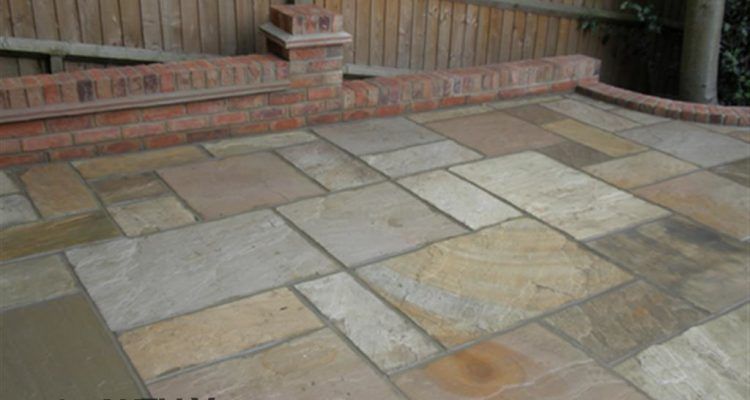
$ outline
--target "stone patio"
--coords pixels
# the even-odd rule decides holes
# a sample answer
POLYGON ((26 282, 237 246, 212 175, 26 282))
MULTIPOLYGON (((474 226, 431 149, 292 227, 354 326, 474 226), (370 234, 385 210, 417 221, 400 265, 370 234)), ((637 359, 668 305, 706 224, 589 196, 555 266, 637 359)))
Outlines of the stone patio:
POLYGON ((750 147, 747 130, 673 121, 611 106, 574 93, 462 107, 399 117, 329 125, 302 131, 239 138, 147 152, 0 171, 0 399, 176 398, 257 399, 746 399, 750 394, 750 147))

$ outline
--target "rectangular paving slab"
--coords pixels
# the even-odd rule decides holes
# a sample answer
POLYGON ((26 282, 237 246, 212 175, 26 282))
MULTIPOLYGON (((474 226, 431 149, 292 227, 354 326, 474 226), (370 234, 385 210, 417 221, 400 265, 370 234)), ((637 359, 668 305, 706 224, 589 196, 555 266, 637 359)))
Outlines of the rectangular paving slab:
POLYGON ((493 111, 493 109, 483 105, 474 106, 451 108, 443 110, 437 110, 414 114, 409 115, 408 118, 418 123, 426 123, 458 117, 479 114, 491 111, 493 111))
POLYGON ((483 156, 452 141, 441 141, 428 144, 415 146, 390 152, 362 156, 362 159, 372 166, 390 177, 398 177, 414 173, 478 159, 483 156))
POLYGON ((206 154, 197 147, 189 146, 183 146, 164 149, 91 159, 73 162, 73 164, 79 171, 85 179, 93 179, 115 174, 131 174, 149 171, 173 165, 177 165, 208 158, 206 154))
POLYGON ((36 213, 32 205, 25 196, 18 194, 12 194, 10 195, 0 197, 0 228, 8 226, 16 225, 37 220, 38 218, 36 213))
POLYGON ((223 140, 213 143, 207 143, 203 145, 212 155, 219 157, 224 157, 248 153, 309 142, 316 139, 315 135, 305 131, 293 131, 291 132, 276 133, 260 136, 252 136, 241 138, 223 140))
POLYGON ((617 159, 594 165, 586 166, 583 170, 608 182, 618 187, 628 189, 649 184, 689 172, 699 168, 694 165, 655 151, 648 151, 631 156, 617 159))
POLYGON ((94 210, 99 206, 93 195, 83 183, 77 173, 67 164, 51 164, 34 166, 19 176, 24 183, 29 195, 43 217, 48 218, 55 217, 67 214, 94 210))
POLYGON ((0 398, 7 399, 41 400, 48 399, 128 399, 141 398, 142 394, 128 370, 125 361, 118 353, 114 343, 83 295, 73 295, 32 306, 12 310, 0 314, 0 363, 0 382, 0 398))
POLYGON ((446 346, 456 346, 484 335, 508 328, 519 322, 576 300, 582 299, 628 280, 630 276, 608 262, 583 249, 562 235, 534 220, 524 218, 514 220, 471 234, 436 243, 415 252, 387 260, 358 270, 358 274, 374 289, 446 346))
POLYGON ((11 307, 37 302, 53 297, 72 293, 77 290, 76 282, 59 256, 47 256, 47 257, 32 259, 0 266, 0 308, 11 307))
POLYGON ((48 251, 65 249, 67 247, 108 239, 121 235, 114 223, 102 212, 81 214, 61 219, 35 222, 23 225, 14 226, 0 231, 0 242, 3 246, 0 256, 0 260, 6 260, 48 251))
POLYGON ((712 169, 714 173, 743 185, 750 187, 750 158, 737 161, 716 167, 712 169))
POLYGON ((326 329, 252 355, 227 361, 149 385, 150 393, 159 398, 171 399, 195 397, 205 399, 214 396, 218 399, 247 399, 249 394, 258 399, 298 399, 303 400, 336 399, 386 400, 401 398, 389 384, 377 374, 333 333, 326 329))
POLYGON ((612 157, 618 157, 646 150, 647 148, 636 143, 629 141, 610 133, 592 126, 587 125, 571 119, 564 120, 555 122, 544 125, 544 128, 556 133, 569 139, 595 149, 612 157))
POLYGON ((17 185, 9 176, 7 172, 0 171, 0 195, 4 195, 14 193, 16 193, 20 191, 17 185))
POLYGON ((420 125, 401 117, 389 119, 376 119, 331 125, 315 128, 315 132, 339 146, 354 154, 359 155, 393 150, 412 145, 433 142, 443 138, 420 125))
POLYGON ((609 132, 615 132, 640 126, 636 122, 593 106, 575 100, 565 99, 560 101, 543 103, 544 106, 559 113, 567 115, 586 124, 591 125, 609 132))
POLYGON ((127 236, 138 236, 156 232, 189 224, 196 222, 196 218, 178 199, 173 196, 168 196, 120 205, 111 206, 108 209, 112 216, 127 236))
POLYGON ((593 164, 601 163, 610 160, 612 157, 590 147, 571 141, 564 142, 536 150, 564 164, 577 168, 593 164))
POLYGON ((67 255, 84 285, 104 316, 112 330, 119 331, 199 309, 238 296, 247 295, 295 280, 333 271, 335 266, 270 211, 260 211, 236 217, 165 232, 134 239, 124 239, 69 251, 67 255))
POLYGON ((167 188, 162 184, 161 180, 152 173, 146 173, 137 175, 123 176, 108 178, 89 183, 90 185, 99 196, 103 203, 107 205, 133 200, 158 196, 169 192, 167 188))
POLYGON ((290 205, 280 207, 279 211, 319 243, 335 257, 348 266, 363 264, 385 256, 410 250, 428 242, 463 233, 465 230, 445 217, 430 210, 427 206, 392 183, 388 182, 368 187, 301 201, 290 205))
POLYGON ((480 343, 419 368, 407 372, 395 378, 396 384, 413 400, 499 399, 508 400, 543 399, 570 400, 600 400, 607 399, 630 400, 643 400, 647 399, 623 380, 606 371, 580 351, 536 324, 531 324, 493 339, 480 343))
POLYGON ((738 309, 703 325, 692 328, 681 335, 662 344, 654 346, 619 365, 616 370, 655 399, 715 399, 738 400, 746 399, 750 388, 750 378, 748 374, 748 359, 750 359, 750 346, 747 335, 750 330, 750 305, 746 305, 738 309))
POLYGON ((625 192, 603 183, 581 172, 561 164, 543 155, 531 151, 483 161, 451 168, 451 170, 541 219, 581 240, 588 239, 664 216, 669 215, 668 211, 645 202, 625 192))
POLYGON ((565 119, 567 118, 567 116, 556 112, 536 104, 531 104, 510 108, 503 110, 505 113, 536 125, 541 125, 565 119))
POLYGON ((295 286, 365 354, 384 371, 390 371, 408 366, 438 352, 440 349, 432 340, 406 321, 404 317, 391 310, 374 295, 356 282, 352 277, 344 272, 300 284, 295 286))
POLYGON ((119 340, 128 356, 142 378, 149 381, 163 374, 173 373, 185 368, 197 366, 259 346, 288 338, 322 327, 322 322, 295 297, 289 289, 282 288, 226 304, 132 330, 120 335, 119 340))

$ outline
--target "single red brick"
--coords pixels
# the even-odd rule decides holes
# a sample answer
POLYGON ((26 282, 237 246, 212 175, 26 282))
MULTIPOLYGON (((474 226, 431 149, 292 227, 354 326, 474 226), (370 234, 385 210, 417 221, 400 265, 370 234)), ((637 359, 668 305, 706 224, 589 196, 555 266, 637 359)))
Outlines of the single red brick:
POLYGON ((181 116, 185 114, 185 105, 172 105, 166 106, 143 109, 143 121, 155 121, 159 120, 172 119, 181 116))
POLYGON ((288 108, 290 108, 291 116, 295 117, 299 116, 303 116, 322 112, 326 109, 325 102, 320 101, 316 102, 308 102, 293 104, 288 108))
POLYGON ((122 133, 123 138, 134 138, 148 136, 152 136, 160 134, 166 131, 164 123, 158 122, 160 123, 143 123, 123 128, 122 133))
POLYGON ((290 118, 271 122, 270 129, 273 131, 285 130, 298 128, 304 126, 305 122, 304 118, 290 118))
POLYGON ((317 100, 338 97, 340 93, 340 86, 327 86, 323 87, 312 88, 308 89, 308 100, 317 100))
POLYGON ((147 148, 159 148, 172 146, 186 142, 186 137, 182 134, 168 134, 149 138, 145 140, 145 144, 147 148))
POLYGON ((140 110, 124 110, 122 111, 115 111, 103 113, 96 115, 96 121, 97 125, 103 126, 112 125, 121 125, 138 122, 140 119, 140 110))
POLYGON ((18 138, 37 135, 45 133, 46 131, 43 121, 32 121, 28 122, 18 122, 14 123, 0 124, 0 138, 18 138))
POLYGON ((211 101, 206 101, 187 104, 187 113, 192 115, 193 114, 199 114, 214 113, 226 110, 226 104, 225 100, 209 100, 211 101))
POLYGON ((95 146, 83 146, 79 147, 75 147, 58 149, 51 150, 47 152, 51 161, 59 161, 83 158, 88 158, 96 156, 96 150, 95 146))
POLYGON ((375 108, 367 108, 369 109, 364 109, 349 111, 345 111, 343 114, 343 119, 346 121, 364 119, 373 117, 375 114, 375 108))
POLYGON ((120 141, 111 143, 102 144, 97 146, 99 153, 104 154, 116 154, 129 152, 136 151, 141 149, 141 145, 140 141, 136 140, 128 140, 124 141, 120 141))
POLYGON ((425 101, 412 103, 411 107, 412 111, 417 112, 421 112, 426 111, 433 110, 439 107, 439 101, 435 100, 427 100, 429 101, 425 101))
POLYGON ((199 129, 204 128, 208 126, 208 117, 190 117, 188 118, 184 118, 172 120, 167 121, 168 131, 181 131, 199 129))
POLYGON ((322 114, 316 115, 312 115, 307 117, 307 121, 309 125, 326 124, 338 122, 342 120, 342 115, 339 111, 334 113, 322 114))
POLYGON ((220 129, 215 129, 204 131, 195 132, 189 133, 186 136, 187 141, 191 143, 193 142, 197 142, 213 140, 225 138, 230 136, 230 130, 227 128, 222 128, 220 129))
POLYGON ((253 124, 244 124, 232 127, 231 130, 233 136, 243 136, 260 133, 267 132, 270 128, 268 123, 257 123, 253 124))
POLYGON ((269 95, 269 105, 279 105, 290 104, 299 102, 304 101, 305 97, 304 91, 296 91, 292 92, 285 92, 273 93, 269 95))
POLYGON ((82 115, 78 116, 58 118, 46 120, 49 132, 66 132, 88 128, 92 125, 92 117, 89 115, 82 115))
POLYGON ((268 100, 268 95, 264 94, 260 95, 245 96, 229 99, 229 110, 243 110, 256 108, 261 107, 266 105, 268 100))
POLYGON ((21 151, 21 145, 20 140, 16 139, 5 139, 0 141, 0 154, 5 154, 16 153, 21 151))
POLYGON ((305 60, 316 59, 321 59, 327 56, 325 47, 316 47, 312 48, 293 49, 288 51, 288 57, 289 61, 305 60))
POLYGON ((405 110, 405 105, 397 104, 398 105, 381 106, 376 109, 376 116, 383 117, 397 115, 403 113, 405 110))
POLYGON ((270 107, 251 111, 250 114, 251 120, 266 120, 284 117, 288 115, 288 109, 285 107, 270 107))
POLYGON ((38 152, 36 153, 29 153, 19 154, 0 156, 0 168, 3 168, 12 166, 21 165, 44 162, 46 159, 44 152, 38 152))
POLYGON ((247 113, 243 111, 238 111, 236 112, 232 112, 215 115, 213 116, 211 121, 212 125, 217 126, 229 125, 242 123, 247 121, 248 119, 247 113))
POLYGON ((68 146, 73 144, 70 134, 64 133, 66 134, 58 134, 46 135, 22 139, 22 147, 23 151, 31 151, 68 146))
POLYGON ((440 100, 440 106, 443 107, 448 107, 465 104, 466 102, 466 97, 464 96, 458 96, 454 97, 447 97, 440 100))
POLYGON ((478 94, 468 95, 466 99, 467 103, 472 104, 482 103, 494 100, 496 94, 495 92, 491 92, 489 93, 482 93, 478 94))
POLYGON ((96 143, 120 139, 120 128, 116 127, 112 127, 108 128, 96 128, 73 133, 74 141, 77 144, 96 143))

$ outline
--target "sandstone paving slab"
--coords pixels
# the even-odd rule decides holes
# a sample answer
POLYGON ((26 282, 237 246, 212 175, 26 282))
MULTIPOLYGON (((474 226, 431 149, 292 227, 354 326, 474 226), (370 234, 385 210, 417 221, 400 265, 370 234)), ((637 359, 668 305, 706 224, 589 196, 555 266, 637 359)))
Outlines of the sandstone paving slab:
POLYGON ((0 251, 0 260, 7 260, 33 254, 63 249, 67 247, 95 242, 121 236, 115 224, 108 218, 104 212, 99 212, 80 214, 61 219, 34 222, 15 226, 0 230, 0 243, 2 243, 2 251, 0 251))
POLYGON ((480 343, 419 368, 407 372, 395 378, 395 383, 412 400, 497 399, 509 400, 542 399, 599 400, 603 399, 632 400, 647 400, 644 396, 621 379, 602 368, 580 351, 536 324, 531 324, 493 339, 480 343))
POLYGON ((340 273, 300 284, 295 286, 364 353, 380 368, 385 371, 390 371, 410 365, 440 351, 439 346, 379 300, 376 296, 358 284, 352 277, 345 273, 340 273))
POLYGON ((183 199, 206 219, 214 219, 247 211, 261 207, 287 203, 299 198, 325 193, 323 189, 289 165, 276 155, 264 152, 180 166, 159 170, 159 174, 175 191, 183 199))
POLYGON ((745 132, 750 133, 750 127, 745 126, 745 127, 736 126, 730 125, 712 124, 704 123, 690 123, 693 125, 715 132, 725 134, 736 132, 745 132))
POLYGON ((4 265, 0 266, 0 308, 13 307, 37 302, 54 297, 72 293, 77 290, 75 281, 59 256, 48 256, 4 265))
POLYGON ((621 109, 617 105, 607 102, 595 99, 591 97, 577 93, 571 93, 564 96, 567 98, 604 110, 614 110, 621 109))
POLYGON ((465 162, 481 158, 481 155, 452 141, 442 141, 438 142, 415 146, 390 152, 362 156, 363 160, 390 177, 398 177, 418 172, 465 162))
POLYGON ((587 172, 601 179, 618 187, 628 189, 649 184, 689 172, 699 168, 694 165, 655 151, 649 151, 589 166, 582 168, 587 172))
POLYGON ((322 141, 316 141, 309 143, 278 150, 279 154, 329 190, 337 190, 355 187, 383 180, 382 176, 363 163, 332 145, 322 141))
POLYGON ((67 256, 87 290, 95 302, 112 330, 120 331, 196 310, 239 296, 248 295, 296 280, 334 271, 336 266, 284 223, 282 219, 270 211, 259 211, 222 220, 190 226, 133 239, 127 238, 68 251, 67 256))
POLYGON ((193 146, 181 146, 158 150, 142 152, 113 156, 95 158, 73 162, 73 164, 85 179, 93 179, 116 174, 130 174, 146 172, 169 166, 183 164, 188 162, 202 160, 208 157, 205 153, 198 148, 193 146))
POLYGON ((124 350, 142 378, 148 382, 166 373, 172 373, 188 367, 200 365, 256 347, 292 337, 323 326, 321 321, 297 299, 289 289, 282 288, 172 319, 135 329, 122 334, 119 338, 124 350))
POLYGON ((499 111, 477 115, 452 119, 428 124, 428 127, 486 155, 493 156, 544 147, 562 142, 562 138, 542 128, 499 111))
POLYGON ((214 143, 207 143, 202 145, 212 154, 218 157, 224 157, 283 147, 312 141, 317 139, 311 132, 301 131, 292 131, 290 132, 276 133, 260 136, 252 136, 240 138, 222 140, 214 143))
POLYGON ((649 348, 616 367, 617 371, 656 400, 684 400, 715 399, 738 400, 746 399, 750 389, 750 369, 747 364, 750 357, 750 345, 747 334, 750 330, 750 305, 746 305, 707 323, 690 329, 681 335, 666 342, 649 348))
POLYGON ((153 173, 146 173, 144 174, 125 176, 118 176, 95 181, 89 183, 90 185, 105 205, 109 205, 127 201, 159 196, 169 192, 159 178, 153 173))
POLYGON ((712 172, 721 176, 732 180, 745 186, 750 186, 750 158, 737 161, 716 167, 712 168, 712 172))
POLYGON ((619 108, 612 109, 611 112, 624 117, 631 120, 639 123, 643 125, 649 125, 657 123, 666 122, 670 120, 668 118, 660 117, 652 114, 644 113, 625 108, 621 108, 617 107, 619 108))
POLYGON ((632 284, 583 303, 565 309, 546 318, 548 322, 577 342, 590 353, 607 363, 612 362, 639 348, 667 338, 696 323, 708 315, 685 302, 664 293, 650 285, 639 281, 632 284))
POLYGON ((32 167, 19 176, 23 182, 30 197, 44 218, 50 218, 68 214, 94 210, 99 206, 94 196, 83 183, 77 173, 67 164, 56 163, 36 166, 32 167))
POLYGON ((496 102, 488 103, 487 105, 495 109, 499 110, 516 107, 524 105, 533 104, 538 104, 546 102, 557 101, 563 99, 563 97, 556 95, 550 96, 545 96, 523 97, 511 100, 504 100, 496 102))
POLYGON ((652 205, 629 194, 597 180, 581 172, 561 164, 543 155, 533 152, 526 152, 482 161, 451 168, 451 170, 480 186, 580 240, 589 239, 668 215, 668 211, 652 205))
POLYGON ((37 215, 31 204, 25 196, 18 194, 9 195, 0 197, 0 227, 15 225, 22 223, 34 221, 38 219, 37 215))
POLYGON ((534 220, 523 218, 514 220, 467 235, 432 244, 415 252, 389 259, 357 270, 358 274, 376 291, 446 346, 452 347, 493 332, 508 328, 522 321, 576 300, 585 298, 628 280, 630 276, 605 260, 581 248, 561 234, 534 220))
POLYGON ((644 277, 650 281, 664 287, 697 305, 712 312, 716 312, 750 298, 750 265, 748 261, 750 250, 742 244, 723 237, 698 225, 676 217, 672 217, 640 226, 638 228, 608 236, 589 243, 589 246, 621 265, 644 277))
POLYGON ((635 153, 646 150, 647 148, 636 143, 624 139, 613 134, 592 126, 570 119, 559 121, 543 125, 544 128, 556 133, 569 139, 595 149, 612 157, 618 157, 635 153))
POLYGON ((459 221, 473 229, 478 229, 482 227, 495 224, 522 215, 517 210, 473 185, 445 171, 435 171, 404 178, 398 182, 407 188, 418 196, 459 221))
POLYGON ((536 125, 541 125, 569 118, 567 116, 556 112, 537 104, 530 104, 517 107, 509 108, 502 111, 510 115, 536 125))
POLYGON ((175 197, 170 196, 146 200, 128 204, 111 206, 108 209, 115 221, 127 236, 138 236, 190 224, 196 222, 195 216, 175 197))
POLYGON ((370 262, 382 257, 410 250, 426 243, 466 232, 465 230, 445 217, 434 212, 421 202, 392 183, 387 182, 363 188, 305 200, 289 205, 280 207, 279 211, 319 243, 335 257, 348 266, 352 266, 370 262))
POLYGON ((736 131, 732 132, 726 134, 733 138, 741 140, 745 142, 750 142, 750 131, 736 131))
POLYGON ((303 400, 336 399, 387 400, 402 398, 394 389, 351 350, 332 332, 325 329, 253 355, 230 360, 148 385, 151 392, 156 397, 168 399, 196 397, 201 399, 215 396, 222 400, 245 400, 251 394, 251 398, 274 400, 296 399, 303 400))
POLYGON ((613 158, 590 147, 571 141, 567 141, 547 147, 536 150, 564 164, 577 168, 583 167, 588 165, 602 163, 613 158))
POLYGON ((554 102, 549 102, 542 104, 547 108, 587 124, 609 132, 615 132, 633 128, 640 126, 640 124, 631 120, 582 102, 570 99, 565 99, 554 102))
POLYGON ((11 179, 9 175, 5 172, 0 171, 0 195, 4 195, 8 194, 17 193, 20 191, 16 183, 11 179))
POLYGON ((494 110, 486 105, 477 105, 475 106, 462 107, 431 111, 408 115, 408 118, 417 123, 425 123, 448 119, 453 118, 484 113, 494 110))
POLYGON ((339 146, 354 154, 359 155, 393 150, 412 145, 427 143, 443 139, 442 137, 427 129, 407 119, 399 117, 388 119, 375 119, 324 126, 315 128, 315 132, 339 146))
POLYGON ((636 129, 620 132, 619 135, 626 138, 657 149, 698 165, 705 167, 710 167, 745 158, 750 157, 750 143, 743 142, 723 135, 711 132, 696 125, 678 121, 673 121, 665 123, 652 125, 636 129))
POLYGON ((141 398, 142 394, 128 370, 125 360, 121 358, 107 331, 100 323, 91 307, 82 295, 72 295, 32 306, 15 309, 0 314, 0 363, 0 382, 0 398, 33 400, 52 399, 66 399, 141 398))
POLYGON ((701 171, 641 188, 636 191, 637 195, 664 206, 737 239, 744 240, 750 237, 750 188, 705 171, 701 171))

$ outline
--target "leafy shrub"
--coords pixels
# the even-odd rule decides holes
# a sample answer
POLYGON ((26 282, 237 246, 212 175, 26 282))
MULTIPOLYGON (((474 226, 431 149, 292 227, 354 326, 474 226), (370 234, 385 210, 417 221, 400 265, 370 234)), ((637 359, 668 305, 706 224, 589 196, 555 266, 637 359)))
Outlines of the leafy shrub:
POLYGON ((750 12, 750 0, 726 0, 722 32, 718 86, 719 99, 722 104, 746 106, 750 105, 750 12))

